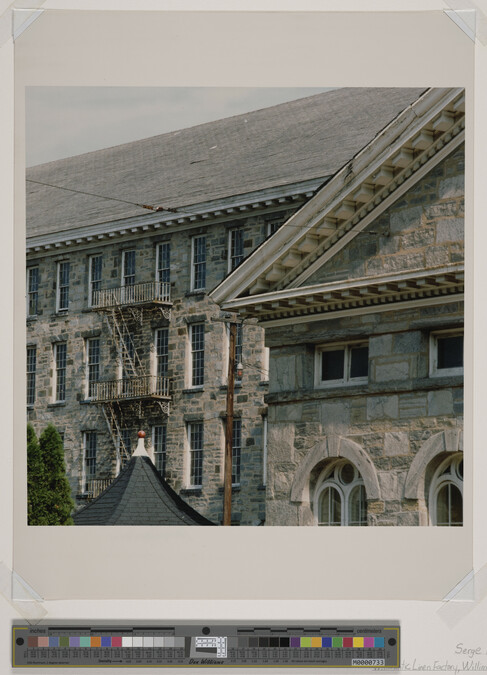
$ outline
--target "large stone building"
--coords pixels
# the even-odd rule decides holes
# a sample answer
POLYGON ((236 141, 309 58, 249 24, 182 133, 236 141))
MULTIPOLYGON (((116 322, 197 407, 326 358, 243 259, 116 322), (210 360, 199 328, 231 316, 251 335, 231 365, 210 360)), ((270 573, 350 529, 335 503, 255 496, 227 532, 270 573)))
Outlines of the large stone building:
POLYGON ((266 334, 266 343, 270 349, 270 387, 268 396, 268 478, 266 502, 266 525, 463 525, 463 433, 464 135, 464 94, 462 90, 430 90, 400 115, 352 159, 257 252, 252 255, 210 295, 225 309, 258 319, 266 334))
MULTIPOLYGON (((63 435, 68 476, 79 506, 108 486, 130 459, 138 429, 145 429, 157 469, 179 496, 211 522, 221 522, 228 335, 219 305, 245 316, 238 335, 237 358, 244 366, 235 391, 232 521, 240 525, 335 523, 339 497, 349 494, 356 518, 343 507, 340 523, 414 524, 426 520, 425 483, 441 490, 441 480, 431 476, 441 443, 449 471, 460 472, 459 435, 462 377, 456 365, 446 379, 431 369, 429 354, 456 345, 463 318, 459 288, 462 256, 462 161, 456 128, 463 121, 459 92, 413 89, 343 89, 196 127, 39 166, 27 171, 27 415, 38 431, 52 421, 63 435), (377 312, 377 303, 397 303, 388 311, 377 312), (335 372, 341 359, 347 365, 339 378, 335 372), (272 358, 270 372, 263 327, 272 358)), ((451 502, 462 480, 446 488, 451 502)))

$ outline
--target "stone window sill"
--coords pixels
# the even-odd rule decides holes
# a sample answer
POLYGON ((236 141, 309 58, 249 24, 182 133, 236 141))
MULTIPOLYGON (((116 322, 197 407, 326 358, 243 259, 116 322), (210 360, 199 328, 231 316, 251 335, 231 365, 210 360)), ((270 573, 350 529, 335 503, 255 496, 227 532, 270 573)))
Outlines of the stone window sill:
POLYGON ((195 487, 188 487, 181 490, 180 491, 180 495, 201 495, 202 493, 202 487, 197 486, 195 487))
POLYGON ((66 406, 66 401, 56 401, 58 402, 50 403, 46 406, 49 408, 57 408, 66 406))
POLYGON ((203 296, 206 295, 206 289, 199 289, 195 290, 192 290, 185 293, 185 297, 199 296, 203 296))
POLYGON ((205 391, 204 390, 204 386, 197 386, 199 387, 195 387, 184 389, 183 389, 182 393, 185 394, 197 393, 205 391))

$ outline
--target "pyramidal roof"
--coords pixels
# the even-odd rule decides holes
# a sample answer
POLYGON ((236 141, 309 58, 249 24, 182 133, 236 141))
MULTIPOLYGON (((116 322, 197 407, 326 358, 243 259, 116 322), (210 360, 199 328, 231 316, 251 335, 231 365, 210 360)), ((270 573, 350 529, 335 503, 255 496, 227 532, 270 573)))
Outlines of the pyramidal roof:
POLYGON ((169 526, 200 525, 214 525, 180 498, 157 471, 143 446, 143 438, 139 438, 138 446, 130 461, 115 480, 92 502, 78 511, 73 517, 75 525, 89 526, 116 525, 126 526, 131 525, 146 526, 150 525, 169 526))

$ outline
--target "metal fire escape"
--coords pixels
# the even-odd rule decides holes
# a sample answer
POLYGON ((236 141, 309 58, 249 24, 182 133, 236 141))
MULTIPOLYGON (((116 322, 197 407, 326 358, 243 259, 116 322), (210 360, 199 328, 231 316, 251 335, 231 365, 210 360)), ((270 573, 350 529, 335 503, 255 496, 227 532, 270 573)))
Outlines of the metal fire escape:
POLYGON ((144 318, 158 311, 169 321, 171 316, 170 284, 163 282, 150 282, 129 285, 112 289, 102 289, 93 291, 91 308, 103 314, 117 354, 117 361, 121 377, 114 380, 95 382, 93 388, 91 401, 101 406, 116 453, 117 461, 117 472, 130 459, 131 451, 125 444, 122 431, 126 419, 135 416, 140 419, 150 406, 158 406, 162 414, 168 415, 170 404, 170 383, 165 375, 149 374, 138 352, 143 346, 143 330, 144 318))

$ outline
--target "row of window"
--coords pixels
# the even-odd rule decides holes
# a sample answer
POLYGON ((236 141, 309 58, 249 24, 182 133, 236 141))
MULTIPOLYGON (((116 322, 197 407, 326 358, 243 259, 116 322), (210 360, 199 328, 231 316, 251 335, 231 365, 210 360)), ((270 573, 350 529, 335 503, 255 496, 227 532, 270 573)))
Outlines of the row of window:
MULTIPOLYGON (((188 488, 201 488, 203 481, 204 459, 204 427, 203 422, 193 422, 187 424, 187 438, 188 468, 186 484, 188 488)), ((82 482, 84 491, 88 490, 88 481, 95 479, 97 475, 97 455, 98 435, 96 431, 86 431, 83 438, 83 471, 82 482)), ((167 436, 167 425, 157 425, 152 428, 152 444, 156 469, 165 478, 166 466, 167 436)), ((242 425, 241 419, 233 419, 232 465, 232 484, 237 487, 240 483, 241 471, 242 425)), ((121 469, 129 461, 133 448, 135 433, 133 429, 121 429, 119 441, 119 451, 121 458, 121 469)))
MULTIPOLYGON (((340 460, 328 466, 319 477, 314 494, 313 508, 317 524, 321 526, 367 526, 367 509, 366 492, 363 480, 357 468, 346 460, 340 460)), ((435 471, 430 486, 428 504, 431 524, 439 526, 461 526, 463 522, 463 456, 459 454, 443 461, 435 471)))
MULTIPOLYGON (((368 342, 357 342, 333 344, 318 348, 315 372, 315 386, 334 386, 348 384, 358 384, 367 383, 369 374, 369 353, 368 342)), ((430 334, 430 349, 429 372, 430 376, 441 375, 458 375, 463 373, 463 334, 456 330, 447 330, 430 334)))
MULTIPOLYGON (((200 323, 190 324, 188 332, 190 364, 188 386, 196 388, 204 385, 205 362, 205 323, 200 323)), ((90 399, 96 395, 96 385, 100 381, 101 369, 101 338, 88 338, 85 342, 85 398, 90 399)), ((53 401, 58 403, 66 401, 67 342, 58 342, 53 345, 53 401)), ((169 361, 169 332, 166 327, 155 331, 154 341, 155 353, 155 375, 159 377, 167 377, 169 361)), ((133 340, 130 334, 125 334, 121 342, 120 369, 119 378, 123 382, 135 376, 135 348, 133 340)), ((37 346, 27 346, 27 405, 34 405, 36 394, 37 346)), ((236 331, 235 370, 237 379, 237 366, 242 358, 242 343, 243 327, 239 324, 236 331)), ((236 379, 237 385, 240 380, 236 379)))

